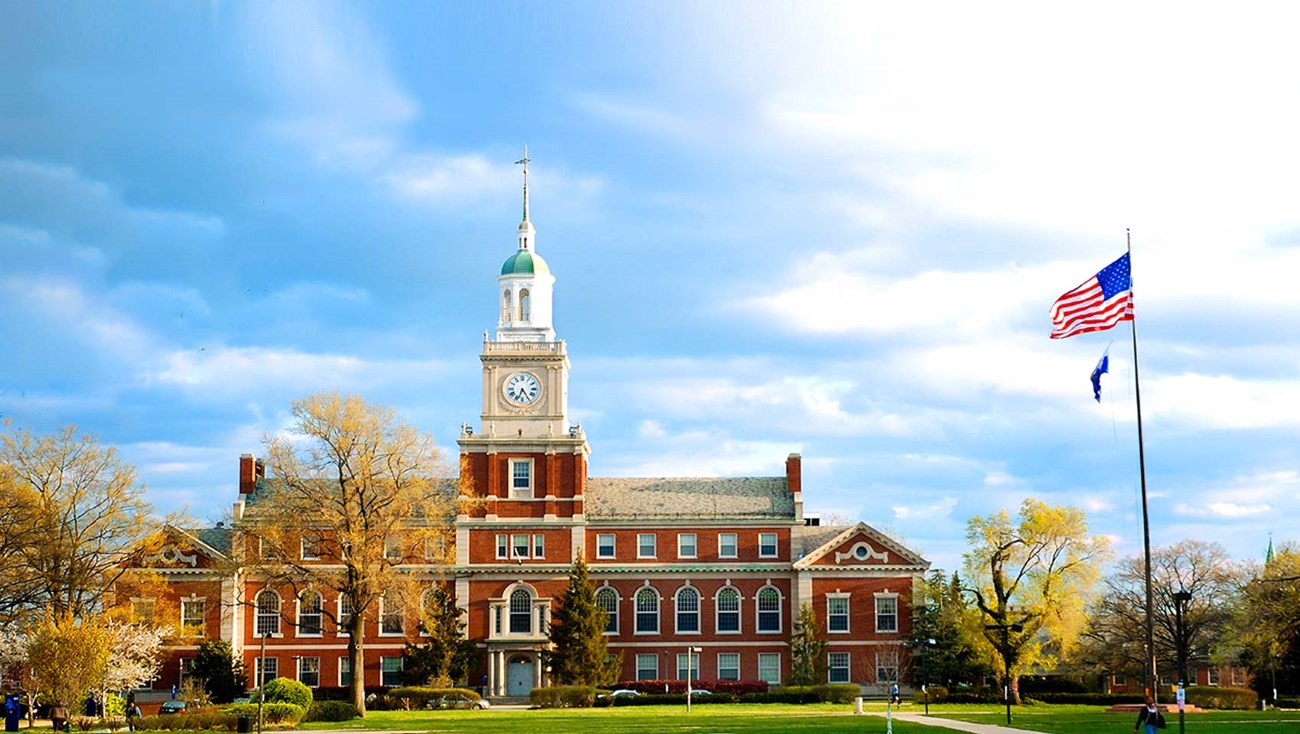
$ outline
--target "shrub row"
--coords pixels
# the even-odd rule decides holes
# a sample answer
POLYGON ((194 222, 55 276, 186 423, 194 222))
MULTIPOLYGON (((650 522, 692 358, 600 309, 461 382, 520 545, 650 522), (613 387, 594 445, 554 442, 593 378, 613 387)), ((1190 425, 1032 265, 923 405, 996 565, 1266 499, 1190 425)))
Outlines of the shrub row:
POLYGON ((1037 701, 1050 704, 1074 704, 1111 706, 1118 704, 1143 703, 1145 697, 1141 694, 1119 693, 1112 694, 1098 693, 1039 692, 1031 696, 1037 701))
POLYGON ((860 687, 852 684, 831 684, 814 686, 783 686, 765 693, 749 693, 739 697, 742 703, 852 703, 855 698, 862 695, 860 687))
POLYGON ((1282 697, 1277 699, 1275 703, 1278 708, 1291 709, 1300 709, 1300 698, 1286 698, 1282 697))
MULTIPOLYGON (((276 702, 262 704, 262 715, 264 723, 272 725, 283 725, 294 726, 302 719, 307 709, 294 703, 276 702)), ((258 714, 258 703, 245 703, 224 706, 224 712, 234 717, 243 716, 250 716, 256 718, 258 714)), ((179 714, 161 718, 173 718, 177 716, 201 716, 205 712, 197 712, 193 714, 179 714)))
MULTIPOLYGON (((692 688, 698 690, 707 690, 714 693, 741 695, 749 693, 766 693, 769 689, 769 684, 765 681, 756 680, 742 681, 704 679, 691 681, 692 688)), ((656 680, 628 680, 618 682, 614 688, 635 690, 644 694, 686 693, 686 681, 676 679, 658 679, 656 680)))
MULTIPOLYGON (((634 697, 622 697, 614 699, 597 699, 596 707, 608 706, 610 700, 614 706, 672 705, 684 705, 686 701, 686 693, 657 694, 645 694, 634 697)), ((739 698, 732 694, 712 694, 710 695, 692 695, 692 705, 736 703, 739 698)))
POLYGON ((1186 699, 1188 703, 1204 708, 1217 709, 1252 710, 1256 708, 1258 699, 1256 692, 1250 689, 1212 686, 1188 686, 1186 690, 1186 699))
POLYGON ((596 696, 596 689, 592 686, 553 686, 544 688, 533 688, 530 694, 530 704, 535 707, 544 708, 587 708, 592 707, 596 696))
POLYGON ((389 690, 384 697, 389 708, 403 709, 440 707, 467 708, 481 698, 475 691, 465 688, 441 688, 425 686, 404 686, 389 690))
POLYGON ((358 713, 353 703, 342 701, 318 701, 313 703, 303 718, 302 722, 336 722, 349 721, 357 717, 358 713))

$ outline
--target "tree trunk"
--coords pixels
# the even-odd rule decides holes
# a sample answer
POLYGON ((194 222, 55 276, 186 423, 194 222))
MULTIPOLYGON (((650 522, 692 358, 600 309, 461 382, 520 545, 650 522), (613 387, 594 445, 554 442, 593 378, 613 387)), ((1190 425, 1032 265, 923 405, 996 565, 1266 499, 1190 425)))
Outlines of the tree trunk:
POLYGON ((362 635, 364 630, 364 616, 359 613, 354 613, 349 620, 348 625, 349 638, 348 645, 348 654, 351 676, 349 687, 349 697, 359 716, 364 717, 366 713, 365 689, 364 650, 362 635))

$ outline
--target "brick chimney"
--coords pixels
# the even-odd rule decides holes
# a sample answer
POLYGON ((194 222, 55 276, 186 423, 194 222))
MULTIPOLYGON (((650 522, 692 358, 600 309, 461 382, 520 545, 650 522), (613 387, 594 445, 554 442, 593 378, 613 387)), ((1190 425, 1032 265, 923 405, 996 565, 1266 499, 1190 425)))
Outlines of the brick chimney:
POLYGON ((264 476, 264 469, 261 461, 255 459, 252 454, 244 454, 240 457, 239 476, 239 491, 240 495, 252 494, 256 488, 257 478, 264 476))
POLYGON ((801 455, 798 453, 792 453, 787 457, 786 464, 786 471, 788 491, 792 493, 801 493, 801 455))

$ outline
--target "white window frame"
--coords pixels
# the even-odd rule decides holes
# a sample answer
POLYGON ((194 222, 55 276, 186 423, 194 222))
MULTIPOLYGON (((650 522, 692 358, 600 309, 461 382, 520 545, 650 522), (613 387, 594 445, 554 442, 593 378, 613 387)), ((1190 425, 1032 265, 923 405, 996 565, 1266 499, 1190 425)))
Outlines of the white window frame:
POLYGON ((785 600, 779 589, 771 585, 765 585, 755 593, 755 612, 756 632, 760 634, 780 634, 784 626, 784 618, 783 607, 785 600), (776 594, 776 600, 775 609, 763 609, 761 600, 764 593, 769 590, 776 594), (777 621, 776 629, 764 629, 762 621, 765 613, 770 614, 775 613, 777 621))
POLYGON ((637 533, 637 559, 655 559, 657 556, 657 535, 654 533, 637 533), (650 551, 649 555, 645 553, 645 542, 648 538, 650 551))
POLYGON ((303 656, 297 658, 297 680, 311 688, 320 688, 320 678, 321 658, 314 656, 303 656), (310 683, 303 679, 305 674, 310 674, 314 675, 315 683, 310 683))
POLYGON ((619 631, 619 595, 617 590, 609 586, 603 586, 596 589, 595 598, 597 606, 606 612, 608 617, 608 624, 603 634, 610 635, 617 635, 619 631), (601 598, 613 598, 613 610, 607 609, 602 605, 601 598))
POLYGON ((348 687, 351 682, 350 657, 345 655, 339 657, 339 662, 337 671, 338 687, 348 687))
POLYGON ((684 680, 689 679, 695 681, 700 680, 700 653, 694 652, 676 654, 676 664, 677 680, 684 680), (687 671, 687 664, 691 669, 687 671))
POLYGON ((385 687, 401 685, 400 674, 404 668, 404 659, 400 656, 380 656, 380 685, 385 687), (391 682, 386 678, 392 673, 395 679, 391 682), (396 667, 392 669, 390 661, 396 661, 396 667))
POLYGON ((206 632, 206 597, 182 597, 180 605, 181 629, 186 637, 204 637, 206 632), (197 619, 194 615, 192 605, 198 604, 198 610, 197 619))
POLYGON ((509 541, 511 559, 526 559, 530 557, 531 543, 531 536, 527 533, 511 533, 509 541))
POLYGON ((340 593, 336 601, 337 610, 336 619, 336 634, 339 636, 347 636, 350 634, 347 628, 349 621, 353 614, 353 610, 345 609, 345 606, 348 602, 348 597, 340 593))
POLYGON ((717 674, 716 678, 720 680, 739 681, 741 665, 740 653, 718 653, 716 662, 717 666, 717 674), (734 677, 728 677, 725 673, 728 671, 734 671, 734 677))
POLYGON ((831 684, 851 683, 851 656, 849 652, 843 651, 832 651, 827 653, 827 682, 831 684))
POLYGON ((677 537, 678 542, 677 555, 679 559, 697 559, 698 551, 697 533, 679 533, 677 537))
POLYGON ((875 601, 875 631, 880 634, 896 634, 899 630, 899 624, 898 593, 878 593, 874 595, 875 601), (892 627, 882 627, 881 621, 887 618, 893 618, 892 627), (887 610, 892 606, 892 611, 887 610))
POLYGON ((255 658, 255 677, 257 684, 256 688, 263 686, 267 680, 271 680, 278 676, 278 658, 273 656, 255 658), (268 672, 272 675, 269 679, 266 677, 268 672))
POLYGON ((720 533, 718 536, 718 558, 738 558, 738 535, 735 533, 720 533), (729 540, 730 551, 726 551, 728 544, 729 540))
POLYGON ((662 598, 655 588, 648 586, 639 587, 633 596, 634 616, 634 635, 658 635, 660 628, 660 606, 662 598), (642 614, 650 614, 652 610, 654 617, 654 628, 642 630, 641 622, 642 614), (644 592, 647 599, 653 599, 653 610, 648 609, 642 610, 640 602, 644 592))
POLYGON ((509 635, 528 636, 534 635, 536 630, 535 623, 536 616, 534 610, 536 600, 532 593, 525 587, 517 587, 506 598, 506 627, 509 635), (521 594, 518 598, 526 598, 525 607, 526 611, 515 609, 514 600, 521 594), (527 622, 523 629, 517 630, 515 624, 525 612, 527 616, 527 622))
POLYGON ((282 636, 281 621, 281 614, 283 607, 283 600, 278 593, 270 589, 263 589, 255 596, 254 637, 258 638, 263 636, 278 637, 282 636), (276 601, 274 612, 264 611, 261 600, 264 594, 274 597, 276 601), (263 625, 263 618, 273 620, 274 624, 263 625), (274 629, 264 629, 271 627, 274 629))
POLYGON ((826 593, 827 612, 826 616, 827 620, 826 625, 828 634, 850 634, 850 615, 851 605, 849 593, 837 593, 826 593), (834 607, 843 604, 841 611, 836 611, 834 607), (841 622, 840 627, 836 625, 837 620, 841 622))
POLYGON ((509 499, 534 499, 534 460, 530 458, 510 458, 508 462, 508 476, 509 499), (527 486, 519 486, 516 467, 525 467, 524 472, 527 486))
POLYGON ((508 560, 511 547, 510 537, 508 533, 498 533, 496 536, 496 559, 501 560, 508 560))
POLYGON ((759 558, 775 558, 779 557, 779 535, 774 532, 766 532, 758 534, 759 558), (766 545, 770 545, 770 553, 764 550, 766 545), (765 544, 764 538, 770 538, 770 544, 765 544))
POLYGON ((659 655, 656 653, 644 654, 636 654, 635 663, 636 661, 635 674, 637 680, 657 680, 659 677, 659 655), (653 671, 648 677, 643 677, 643 671, 653 671), (643 664, 648 662, 652 664, 643 667, 643 664))
POLYGON ((545 538, 544 534, 537 533, 532 535, 532 557, 536 559, 543 559, 545 556, 545 538))
POLYGON ((767 681, 771 686, 780 685, 781 681, 781 672, 782 668, 781 655, 779 652, 760 652, 758 655, 758 679, 767 681), (764 678, 764 673, 770 671, 775 675, 764 678))
POLYGON ((1211 666, 1207 668, 1207 684, 1210 686, 1217 686, 1221 685, 1221 679, 1220 670, 1216 667, 1211 666))
POLYGON ((702 631, 701 617, 702 597, 698 589, 690 585, 679 588, 674 597, 674 629, 677 635, 699 635, 702 631), (695 629, 683 629, 682 621, 693 617, 695 629), (682 607, 687 603, 686 599, 691 597, 694 599, 694 609, 682 607))
POLYGON ((395 611, 388 610, 388 600, 384 597, 380 597, 378 635, 392 637, 405 636, 405 610, 402 609, 400 604, 393 604, 395 611), (392 631, 387 629, 394 618, 399 622, 399 631, 392 631))
POLYGON ((324 598, 319 592, 311 589, 307 589, 298 594, 297 601, 295 633, 295 637, 323 637, 324 607, 324 598), (304 611, 303 598, 308 595, 314 595, 319 601, 318 610, 314 613, 304 611), (306 631, 309 626, 303 620, 309 616, 317 617, 314 631, 306 631))
POLYGON ((386 560, 404 560, 402 544, 402 537, 399 535, 390 535, 385 537, 383 547, 383 558, 386 560))
POLYGON ((899 657, 896 650, 876 650, 876 683, 880 685, 888 683, 894 683, 899 681, 899 657))
POLYGON ((741 634, 743 630, 743 594, 735 587, 728 584, 719 588, 714 597, 715 605, 715 633, 720 635, 727 634, 741 634), (723 609, 722 596, 724 591, 732 592, 729 596, 734 594, 735 604, 735 610, 723 609), (724 614, 729 616, 734 615, 735 623, 735 629, 725 629, 721 621, 724 614))
POLYGON ((612 559, 616 557, 616 534, 610 533, 602 533, 596 535, 596 546, 597 550, 596 557, 599 559, 612 559), (609 544, 606 546, 604 542, 607 538, 609 544), (608 553, 604 552, 608 547, 608 553))
POLYGON ((300 538, 300 560, 320 560, 321 558, 319 551, 318 539, 313 539, 304 534, 300 538))

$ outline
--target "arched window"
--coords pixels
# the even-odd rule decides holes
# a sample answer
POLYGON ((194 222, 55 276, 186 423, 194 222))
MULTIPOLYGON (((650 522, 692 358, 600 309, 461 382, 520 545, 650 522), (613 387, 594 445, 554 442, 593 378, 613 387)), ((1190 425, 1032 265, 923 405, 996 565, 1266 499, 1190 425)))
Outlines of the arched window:
POLYGON ((505 290, 502 295, 502 301, 501 320, 507 323, 511 321, 512 312, 511 297, 510 290, 505 290))
POLYGON ((526 323, 530 321, 530 293, 528 289, 521 289, 519 297, 519 321, 526 323))
POLYGON ((526 589, 516 589, 509 598, 509 633, 514 634, 530 634, 532 630, 532 596, 526 589))
POLYGON ((643 587, 635 594, 635 606, 636 612, 635 633, 657 633, 659 629, 658 609, 659 605, 659 595, 652 587, 643 587))
POLYGON ((321 596, 317 591, 307 590, 301 593, 299 597, 298 611, 297 634, 301 636, 318 636, 323 633, 322 620, 322 611, 323 601, 321 596))
POLYGON ((757 628, 759 632, 780 632, 782 627, 781 600, 781 594, 775 587, 767 586, 759 590, 756 600, 757 614, 757 628))
POLYGON ((700 631, 699 613, 700 605, 700 598, 697 590, 688 586, 678 590, 676 597, 676 633, 695 633, 700 631))
POLYGON ((618 595, 614 588, 608 587, 602 587, 596 593, 595 598, 597 606, 606 612, 607 616, 607 623, 605 628, 605 632, 615 635, 618 631, 618 595))
POLYGON ((741 614, 740 610, 741 604, 741 595, 735 587, 725 586, 718 591, 715 599, 716 611, 716 632, 721 633, 737 633, 741 631, 741 614))
POLYGON ((255 621, 255 631, 257 636, 276 635, 280 634, 280 620, 281 598, 276 592, 269 590, 262 590, 255 599, 256 610, 255 621))

